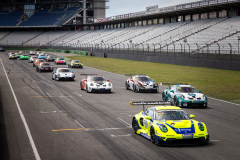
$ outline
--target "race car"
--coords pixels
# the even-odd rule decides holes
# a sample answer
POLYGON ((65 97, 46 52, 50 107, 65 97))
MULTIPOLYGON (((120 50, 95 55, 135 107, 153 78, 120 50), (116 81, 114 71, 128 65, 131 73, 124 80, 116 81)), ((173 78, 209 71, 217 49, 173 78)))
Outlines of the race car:
POLYGON ((33 63, 33 61, 37 59, 37 56, 31 56, 28 61, 29 63, 33 63))
POLYGON ((151 102, 130 102, 130 106, 137 105, 155 105, 154 107, 150 107, 145 110, 143 106, 143 111, 135 115, 132 120, 132 127, 135 133, 140 135, 150 140, 153 144, 165 146, 163 145, 192 145, 209 144, 209 134, 206 125, 202 122, 197 121, 192 118, 196 117, 193 115, 189 115, 183 110, 179 107, 174 106, 170 106, 170 102, 159 101, 155 101, 151 102))
POLYGON ((28 60, 29 58, 30 57, 26 54, 22 54, 20 57, 20 60, 28 60))
POLYGON ((178 83, 180 84, 168 83, 162 83, 162 85, 171 85, 173 86, 166 88, 162 94, 162 100, 164 101, 168 101, 173 105, 181 107, 201 107, 206 108, 208 103, 208 101, 207 96, 206 96, 203 94, 201 94, 201 90, 197 91, 193 86, 186 84, 178 83))
POLYGON ((72 70, 71 72, 68 68, 57 68, 56 70, 52 72, 52 80, 58 81, 63 80, 75 80, 75 72, 74 74, 72 70))
POLYGON ((35 55, 37 53, 35 51, 31 51, 30 50, 29 55, 35 55))
POLYGON ((62 64, 66 65, 66 60, 62 57, 58 57, 54 62, 54 64, 62 64))
POLYGON ((17 57, 14 52, 10 52, 8 55, 9 59, 17 59, 17 57))
POLYGON ((36 65, 36 70, 37 72, 50 71, 51 71, 52 73, 53 69, 52 65, 48 62, 41 62, 37 67, 36 65))
POLYGON ((46 59, 46 58, 45 54, 41 53, 40 55, 39 53, 38 59, 46 59))
POLYGON ((5 49, 2 47, 0 47, 0 52, 5 52, 5 49))
POLYGON ((125 76, 131 76, 130 78, 126 80, 125 84, 126 90, 130 90, 129 89, 133 91, 134 92, 148 91, 155 92, 157 93, 159 90, 158 84, 153 81, 155 80, 151 80, 150 77, 149 77, 145 75, 137 75, 129 74, 125 74, 125 76))
POLYGON ((36 51, 36 56, 39 56, 42 52, 43 51, 38 51, 37 53, 36 51))
POLYGON ((87 93, 92 92, 111 92, 109 93, 113 92, 113 87, 112 83, 109 82, 109 80, 107 80, 102 76, 98 74, 81 74, 80 76, 82 75, 86 75, 86 78, 81 80, 80 85, 81 90, 86 90, 87 93))
POLYGON ((49 63, 49 61, 54 61, 55 59, 52 55, 48 55, 46 59, 49 63))
POLYGON ((81 62, 78 60, 72 60, 69 64, 68 62, 68 67, 71 68, 83 68, 83 66, 82 62, 81 62))
POLYGON ((33 67, 35 67, 39 65, 41 61, 42 62, 47 62, 43 59, 37 59, 33 61, 33 67))
POLYGON ((19 58, 21 57, 19 56, 23 55, 19 53, 15 53, 16 57, 19 58))

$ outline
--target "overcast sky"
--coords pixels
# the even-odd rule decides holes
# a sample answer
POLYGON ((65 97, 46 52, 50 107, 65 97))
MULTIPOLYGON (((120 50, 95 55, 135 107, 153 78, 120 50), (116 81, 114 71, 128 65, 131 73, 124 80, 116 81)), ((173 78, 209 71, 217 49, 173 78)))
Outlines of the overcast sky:
POLYGON ((136 12, 143 11, 147 10, 146 9, 146 7, 151 6, 158 5, 159 8, 171 6, 181 4, 197 1, 200 1, 198 0, 110 0, 110 2, 107 2, 106 5, 111 7, 108 10, 107 8, 106 17, 109 17, 119 15, 136 12))

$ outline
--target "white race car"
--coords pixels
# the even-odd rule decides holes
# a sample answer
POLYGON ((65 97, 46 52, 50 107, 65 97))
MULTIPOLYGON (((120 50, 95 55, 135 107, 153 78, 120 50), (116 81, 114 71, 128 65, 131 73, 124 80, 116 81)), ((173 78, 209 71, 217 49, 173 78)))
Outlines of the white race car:
POLYGON ((82 74, 79 76, 84 75, 86 75, 86 78, 82 79, 80 83, 80 86, 81 90, 86 90, 86 92, 111 92, 109 93, 113 92, 113 87, 112 83, 109 82, 109 80, 107 80, 102 76, 101 76, 98 74, 82 74))
POLYGON ((72 70, 71 72, 68 68, 57 68, 56 70, 52 72, 52 80, 58 81, 63 80, 75 80, 75 72, 74 74, 72 70))
POLYGON ((35 51, 31 51, 30 50, 29 55, 35 55, 37 53, 35 51))

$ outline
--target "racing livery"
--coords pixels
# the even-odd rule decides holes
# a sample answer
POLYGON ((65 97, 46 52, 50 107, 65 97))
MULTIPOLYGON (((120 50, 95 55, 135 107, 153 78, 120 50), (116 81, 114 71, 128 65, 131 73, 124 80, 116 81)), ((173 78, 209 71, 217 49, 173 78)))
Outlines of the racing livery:
POLYGON ((209 144, 209 136, 206 125, 202 122, 197 121, 193 119, 194 115, 189 116, 186 112, 179 107, 169 106, 169 102, 158 101, 156 102, 130 102, 130 106, 135 105, 156 105, 156 106, 145 109, 139 113, 134 116, 132 120, 132 126, 135 133, 140 135, 150 140, 153 144, 160 145, 190 145, 205 144, 209 144))
POLYGON ((9 59, 17 59, 17 57, 14 52, 10 52, 8 55, 9 59))
POLYGON ((37 67, 36 65, 36 70, 37 72, 50 71, 52 72, 53 71, 53 67, 51 66, 49 62, 41 62, 37 67))
POLYGON ((38 65, 42 62, 47 62, 43 59, 35 59, 33 62, 33 67, 39 66, 38 65))
POLYGON ((48 61, 54 61, 55 59, 52 55, 48 55, 46 59, 48 61))
POLYGON ((40 53, 42 54, 39 54, 38 59, 46 59, 46 57, 44 53, 40 53))
MULTIPOLYGON (((202 107, 206 108, 207 106, 208 101, 206 96, 203 93, 202 95, 200 89, 198 92, 193 86, 186 84, 171 84, 172 86, 164 90, 163 94, 162 92, 162 97, 163 101, 168 101, 173 105, 181 107, 202 107)), ((167 84, 171 85, 168 83, 161 83, 163 84, 167 84)))
POLYGON ((131 76, 130 78, 126 80, 125 84, 126 90, 130 90, 129 89, 133 91, 133 92, 150 91, 155 92, 157 93, 159 89, 158 84, 153 81, 155 80, 151 80, 150 77, 149 77, 145 75, 139 75, 125 74, 125 76, 131 76))
POLYGON ((98 74, 82 74, 79 76, 84 75, 86 75, 86 78, 81 80, 80 85, 81 90, 86 90, 86 92, 113 92, 113 87, 112 83, 109 82, 109 80, 107 80, 102 76, 101 76, 98 74))
POLYGON ((22 54, 20 57, 20 60, 28 60, 29 58, 30 57, 26 54, 22 54))
POLYGON ((72 60, 69 64, 68 62, 68 67, 71 68, 83 68, 83 66, 82 62, 81 62, 78 60, 72 60))
POLYGON ((35 51, 31 51, 30 50, 29 55, 35 55, 37 53, 35 51))
POLYGON ((75 72, 74 74, 72 70, 71 72, 68 68, 57 68, 56 70, 52 72, 52 80, 58 81, 63 80, 75 80, 75 72))
POLYGON ((62 57, 58 57, 54 62, 54 64, 62 64, 66 65, 66 60, 62 57))
POLYGON ((28 61, 29 63, 33 63, 33 61, 37 59, 37 56, 31 56, 28 61))

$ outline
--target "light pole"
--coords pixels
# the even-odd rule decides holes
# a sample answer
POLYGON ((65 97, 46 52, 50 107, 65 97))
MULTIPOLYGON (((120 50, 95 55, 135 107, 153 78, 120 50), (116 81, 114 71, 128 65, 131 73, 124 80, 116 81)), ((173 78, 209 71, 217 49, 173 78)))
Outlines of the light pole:
POLYGON ((238 36, 238 55, 239 53, 239 46, 240 36, 238 36))
POLYGON ((184 40, 184 57, 185 55, 185 44, 187 41, 186 37, 184 40))

